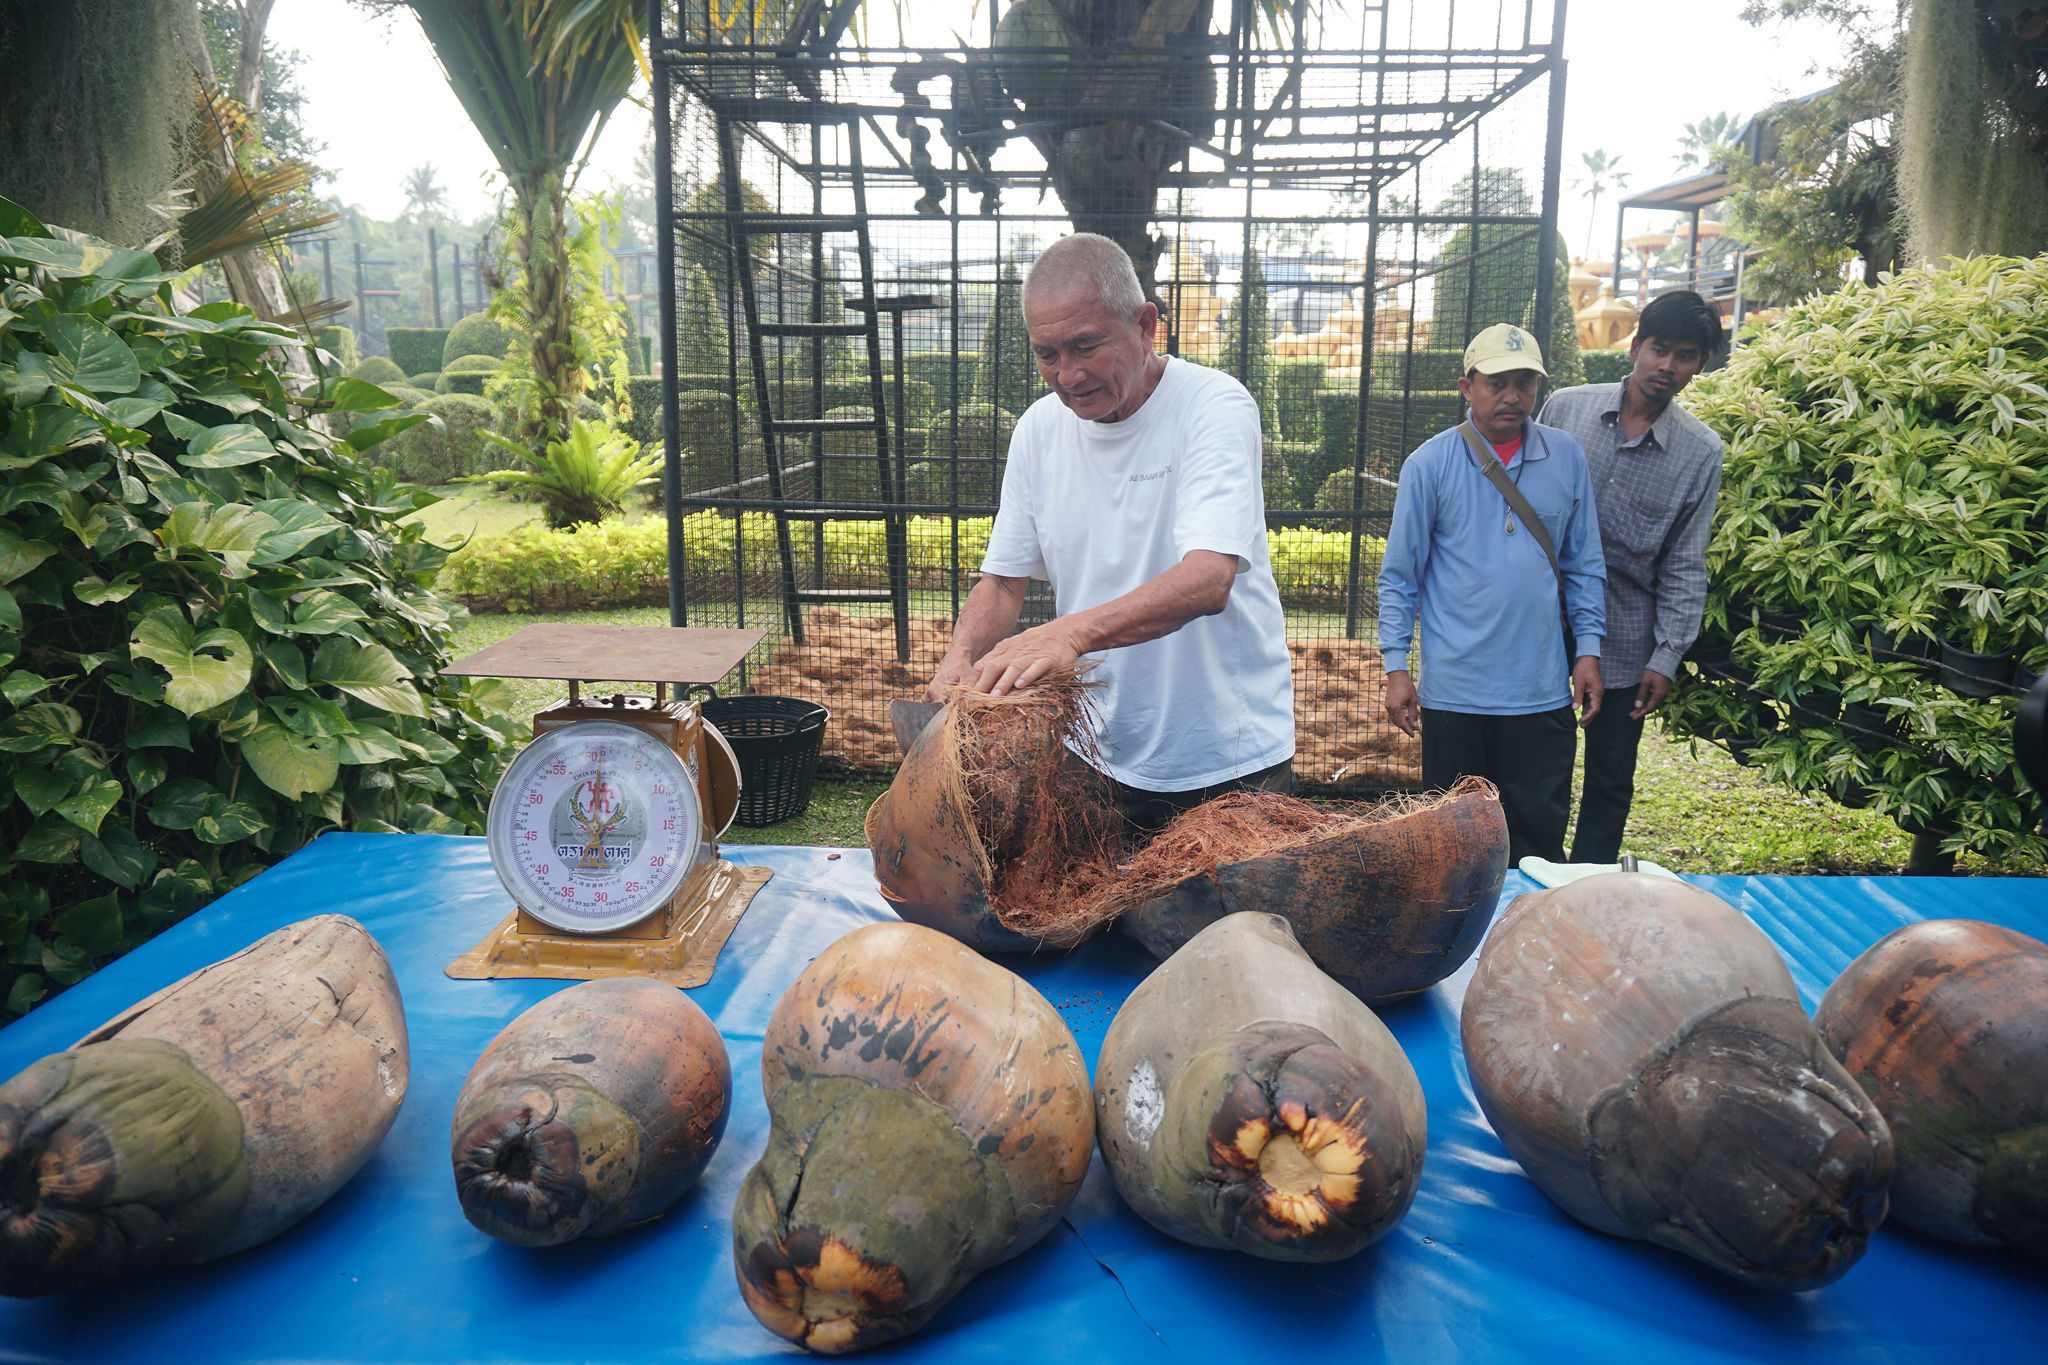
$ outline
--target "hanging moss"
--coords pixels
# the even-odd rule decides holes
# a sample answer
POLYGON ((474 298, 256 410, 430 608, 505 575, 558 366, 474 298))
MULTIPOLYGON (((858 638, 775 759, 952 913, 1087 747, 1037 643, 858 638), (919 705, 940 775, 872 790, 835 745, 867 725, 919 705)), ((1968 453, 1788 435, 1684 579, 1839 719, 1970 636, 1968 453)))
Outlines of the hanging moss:
POLYGON ((1907 226, 1908 254, 1915 261, 1933 263, 1944 257, 1988 254, 2029 256, 2048 246, 2048 162, 2038 151, 2044 130, 2015 107, 2024 93, 2000 66, 1986 61, 1985 43, 1992 39, 1976 0, 1915 0, 1907 32, 1900 87, 1898 184, 1907 226))
POLYGON ((8 4, 0 35, 0 148, 0 192, 46 222, 63 224, 122 246, 140 247, 166 230, 168 221, 151 206, 165 203, 186 166, 182 137, 197 93, 196 74, 206 58, 196 6, 149 0, 45 0, 32 4, 8 4))

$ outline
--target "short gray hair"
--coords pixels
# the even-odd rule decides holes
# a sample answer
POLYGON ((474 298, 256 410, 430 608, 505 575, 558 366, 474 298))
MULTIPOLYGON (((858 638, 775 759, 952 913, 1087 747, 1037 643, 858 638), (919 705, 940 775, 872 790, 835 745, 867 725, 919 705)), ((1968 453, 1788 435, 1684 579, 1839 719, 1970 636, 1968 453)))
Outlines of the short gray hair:
POLYGON ((1037 258, 1024 279, 1024 293, 1059 287, 1080 279, 1091 281, 1103 303, 1117 316, 1134 322, 1146 300, 1131 259, 1122 247, 1110 238, 1094 233, 1078 232, 1058 239, 1037 258))

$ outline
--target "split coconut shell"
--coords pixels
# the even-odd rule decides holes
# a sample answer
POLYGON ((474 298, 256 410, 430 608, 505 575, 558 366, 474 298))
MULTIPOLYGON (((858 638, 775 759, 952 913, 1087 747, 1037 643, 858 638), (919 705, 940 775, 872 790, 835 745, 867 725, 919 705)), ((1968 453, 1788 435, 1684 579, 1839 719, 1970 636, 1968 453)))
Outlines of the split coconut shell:
POLYGON ((973 1276, 1030 1248, 1057 1224, 1085 1178, 1093 1142, 1093 1105, 1085 1063, 1063 1019, 1027 982, 947 936, 916 925, 882 922, 848 933, 813 960, 780 1000, 763 1035, 762 1082, 772 1119, 768 1148, 742 1184, 733 1215, 735 1267, 744 1301, 768 1330, 813 1351, 841 1354, 916 1331, 973 1276))
POLYGON ((1097 1131, 1104 1159, 1127 1203, 1162 1232, 1201 1247, 1230 1247, 1276 1261, 1329 1261, 1351 1256, 1383 1235, 1405 1215, 1416 1196, 1426 1145, 1426 1108, 1418 1077, 1397 1041, 1371 1010, 1314 965, 1280 915, 1248 912, 1228 915, 1203 929, 1133 990, 1109 1029, 1096 1072, 1097 1131))
POLYGON ((1121 831, 1103 779, 1068 748, 1069 739, 1086 750, 1093 745, 1083 702, 1087 685, 1069 669, 999 698, 960 687, 912 745, 890 787, 867 812, 865 831, 881 893, 904 920, 930 927, 986 953, 1071 948, 1095 932, 1114 911, 1094 912, 1098 886, 1113 881, 1121 831))
POLYGON ((1368 1004, 1385 1004, 1427 989, 1460 968, 1486 935, 1506 875, 1508 835, 1496 788, 1480 779, 1468 778, 1442 797, 1404 799, 1374 807, 1311 803, 1268 794, 1232 794, 1181 814, 1144 850, 1115 894, 1123 928, 1160 959, 1170 958, 1205 928, 1236 911, 1261 911, 1282 916, 1317 967, 1368 1004))
POLYGON ((398 988, 383 950, 356 920, 324 914, 288 926, 130 1007, 63 1052, 41 1059, 0 1087, 0 1293, 23 1297, 84 1288, 118 1274, 166 1264, 192 1264, 231 1254, 279 1234, 323 1203, 367 1161, 395 1119, 410 1079, 408 1040, 398 988))
POLYGON ((1898 1169, 1892 1188, 1892 1214, 1913 1228, 1957 1242, 2007 1245, 2048 1260, 2048 945, 2010 929, 1971 920, 1935 920, 1896 929, 1859 956, 1825 992, 1815 1019, 1823 1040, 1885 1116, 1897 1146, 1898 1169))
POLYGON ((1753 1285, 1796 1291, 1832 1284, 1856 1262, 1884 1215, 1895 1158, 1886 1121, 1823 1044, 1774 945, 1740 912, 1711 894, 1674 878, 1613 872, 1515 899, 1487 938, 1465 997, 1460 1031, 1468 1070, 1482 1111, 1532 1181, 1571 1216, 1597 1230, 1671 1247, 1753 1285))
POLYGON ((518 1016, 496 1037, 473 1066, 456 1103, 450 1144, 457 1194, 465 1215, 479 1230, 518 1246, 552 1246, 584 1236, 602 1236, 658 1218, 697 1181, 720 1143, 731 1109, 732 1079, 728 1053, 714 1023, 694 1001, 675 987, 647 978, 622 977, 585 982, 555 993, 518 1016))

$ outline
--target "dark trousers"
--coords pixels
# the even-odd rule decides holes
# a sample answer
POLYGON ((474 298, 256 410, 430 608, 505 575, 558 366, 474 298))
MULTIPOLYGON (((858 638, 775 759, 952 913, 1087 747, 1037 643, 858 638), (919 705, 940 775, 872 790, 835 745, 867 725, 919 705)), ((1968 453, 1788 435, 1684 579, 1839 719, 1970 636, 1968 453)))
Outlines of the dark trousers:
POLYGON ((1570 857, 1571 862, 1613 863, 1618 860, 1633 796, 1638 746, 1645 721, 1628 717, 1634 698, 1633 691, 1611 689, 1606 702, 1586 728, 1583 789, 1570 857))
POLYGON ((1561 862, 1570 801, 1576 725, 1573 709, 1569 705, 1549 711, 1522 715, 1490 715, 1421 709, 1423 784, 1432 790, 1447 790, 1462 776, 1480 776, 1498 786, 1509 833, 1509 868, 1531 855, 1561 862))

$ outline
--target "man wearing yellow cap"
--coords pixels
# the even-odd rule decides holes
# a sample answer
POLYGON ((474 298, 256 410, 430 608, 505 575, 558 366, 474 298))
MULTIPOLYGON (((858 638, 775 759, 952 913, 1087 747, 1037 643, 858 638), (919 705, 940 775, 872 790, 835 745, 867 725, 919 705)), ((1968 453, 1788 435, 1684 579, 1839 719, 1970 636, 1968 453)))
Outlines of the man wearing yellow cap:
POLYGON ((1387 713, 1405 732, 1422 736, 1424 785, 1443 790, 1465 775, 1483 776, 1499 786, 1510 837, 1510 865, 1532 855, 1562 862, 1575 748, 1574 703, 1582 726, 1598 712, 1602 693, 1599 667, 1604 621, 1605 572, 1595 500, 1586 456, 1571 435, 1530 421, 1546 374, 1536 338, 1519 327, 1499 323, 1481 332, 1466 348, 1460 390, 1470 407, 1467 421, 1424 442, 1404 463, 1378 585, 1387 713), (1408 663, 1419 624, 1423 651, 1419 690, 1408 663))

